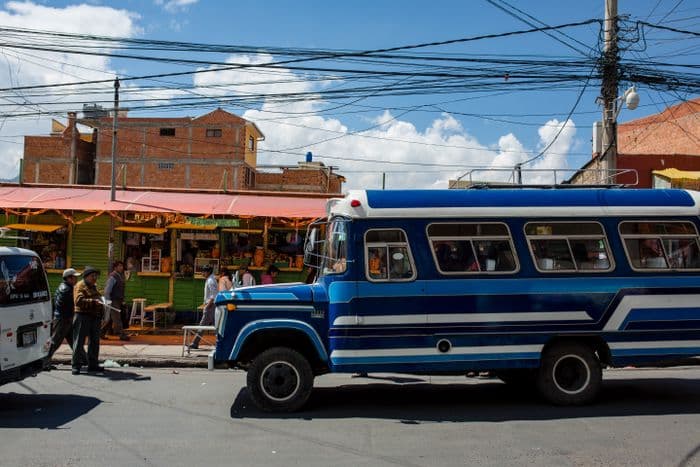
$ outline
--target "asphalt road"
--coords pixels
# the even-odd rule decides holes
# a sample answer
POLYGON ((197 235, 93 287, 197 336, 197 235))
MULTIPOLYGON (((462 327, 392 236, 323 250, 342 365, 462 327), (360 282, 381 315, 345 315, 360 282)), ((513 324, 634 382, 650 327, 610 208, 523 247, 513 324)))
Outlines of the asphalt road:
POLYGON ((283 416, 264 414, 252 407, 244 388, 245 374, 240 371, 188 369, 113 369, 105 376, 72 376, 66 366, 23 382, 0 387, 0 466, 78 465, 151 466, 335 466, 580 465, 639 465, 700 466, 700 368, 625 370, 606 371, 603 394, 596 404, 578 409, 547 406, 532 395, 515 391, 497 380, 465 378, 427 378, 387 375, 353 378, 348 375, 330 375, 318 378, 307 411, 283 416))

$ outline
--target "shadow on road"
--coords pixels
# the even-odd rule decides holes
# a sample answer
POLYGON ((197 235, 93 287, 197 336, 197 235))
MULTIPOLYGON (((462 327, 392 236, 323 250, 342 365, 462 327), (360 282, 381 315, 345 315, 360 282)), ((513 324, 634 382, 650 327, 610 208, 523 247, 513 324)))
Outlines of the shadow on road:
POLYGON ((53 394, 49 395, 35 394, 0 393, 0 428, 27 428, 56 429, 70 422, 87 413, 100 404, 101 400, 94 397, 83 396, 68 394, 53 394))
POLYGON ((441 422, 550 420, 585 417, 637 416, 700 413, 700 380, 693 380, 672 378, 605 380, 599 399, 593 404, 582 407, 555 407, 544 402, 532 391, 518 390, 496 380, 483 381, 476 384, 384 384, 376 383, 347 385, 331 388, 315 388, 304 410, 294 414, 271 414, 260 411, 253 404, 245 387, 240 391, 230 409, 231 418, 290 418, 295 419, 332 418, 374 418, 393 419, 402 423, 441 422))
MULTIPOLYGON (((151 376, 145 376, 135 372, 127 371, 123 369, 105 369, 103 373, 95 375, 93 377, 103 378, 107 379, 111 381, 122 381, 126 380, 133 381, 149 381, 152 379, 151 376)), ((93 375, 87 375, 88 377, 93 375)))

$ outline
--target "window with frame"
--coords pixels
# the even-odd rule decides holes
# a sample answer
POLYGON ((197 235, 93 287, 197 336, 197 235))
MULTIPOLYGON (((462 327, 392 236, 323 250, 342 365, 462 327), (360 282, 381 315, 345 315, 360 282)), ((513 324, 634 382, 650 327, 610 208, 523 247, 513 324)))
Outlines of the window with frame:
POLYGON ((602 225, 596 222, 533 222, 525 225, 525 232, 529 248, 536 267, 541 272, 604 272, 613 269, 609 245, 602 225))
POLYGON ((509 230, 506 224, 499 223, 442 223, 438 224, 430 224, 427 229, 428 236, 436 266, 439 272, 443 274, 500 273, 512 273, 518 271, 518 265, 509 230))
POLYGON ((347 225, 348 223, 346 219, 336 218, 327 224, 326 233, 326 237, 322 249, 322 257, 323 265, 321 270, 324 275, 345 273, 347 269, 347 225))
POLYGON ((248 148, 250 151, 254 151, 255 149, 255 138, 252 136, 250 136, 248 140, 248 148))
POLYGON ((173 137, 175 136, 175 128, 160 128, 160 136, 173 137))
POLYGON ((222 137, 222 130, 220 129, 207 129, 206 132, 206 137, 222 137))
POLYGON ((410 281, 416 277, 416 272, 405 231, 398 229, 373 229, 365 232, 365 255, 366 275, 370 281, 382 282, 410 281))
POLYGON ((639 270, 700 270, 700 252, 697 229, 693 223, 681 221, 661 222, 630 222, 626 221, 620 223, 619 228, 624 247, 632 268, 639 270))

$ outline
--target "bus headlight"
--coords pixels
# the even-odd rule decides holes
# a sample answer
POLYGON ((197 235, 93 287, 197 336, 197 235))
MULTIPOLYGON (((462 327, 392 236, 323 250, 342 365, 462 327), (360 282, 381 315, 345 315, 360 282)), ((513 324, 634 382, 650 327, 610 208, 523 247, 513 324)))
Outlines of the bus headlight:
POLYGON ((227 312, 228 314, 227 307, 228 306, 222 305, 215 307, 215 326, 217 330, 217 334, 223 334, 223 329, 225 325, 226 318, 227 312))

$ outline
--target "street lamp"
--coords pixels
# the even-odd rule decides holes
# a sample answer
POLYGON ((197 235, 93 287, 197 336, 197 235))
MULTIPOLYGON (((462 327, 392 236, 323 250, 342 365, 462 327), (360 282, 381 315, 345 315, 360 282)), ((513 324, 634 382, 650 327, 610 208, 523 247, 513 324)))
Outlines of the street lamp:
POLYGON ((606 165, 605 169, 607 174, 606 178, 611 177, 614 182, 615 176, 614 172, 617 168, 617 119, 622 108, 621 102, 624 101, 626 107, 630 110, 634 110, 638 107, 640 99, 635 87, 631 86, 620 96, 613 100, 611 112, 607 115, 604 115, 608 109, 604 107, 602 139, 602 152, 601 157, 604 161, 606 165))

